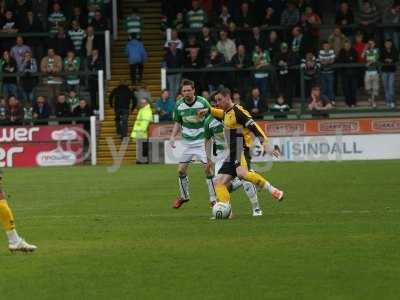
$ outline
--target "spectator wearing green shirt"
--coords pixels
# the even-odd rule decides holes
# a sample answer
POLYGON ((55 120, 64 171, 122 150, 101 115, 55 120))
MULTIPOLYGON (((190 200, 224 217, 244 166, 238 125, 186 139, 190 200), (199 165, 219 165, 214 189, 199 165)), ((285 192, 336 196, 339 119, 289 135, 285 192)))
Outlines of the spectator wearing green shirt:
POLYGON ((58 4, 57 2, 53 4, 53 9, 52 13, 49 14, 48 19, 50 31, 50 33, 54 33, 53 34, 57 33, 57 29, 59 25, 65 22, 66 20, 65 14, 61 11, 61 7, 59 3, 58 4))
MULTIPOLYGON (((68 51, 67 56, 64 60, 63 63, 64 71, 67 72, 79 72, 80 68, 80 64, 81 62, 79 57, 76 57, 74 51, 68 51)), ((79 87, 80 82, 79 75, 68 75, 66 78, 67 89, 70 90, 77 90, 79 87)))
POLYGON ((376 46, 375 40, 370 39, 367 44, 362 54, 362 58, 366 59, 366 68, 364 80, 365 88, 367 92, 369 97, 368 99, 371 107, 376 108, 375 98, 379 95, 379 80, 380 82, 379 73, 379 50, 376 46))
POLYGON ((132 39, 134 35, 138 38, 142 37, 141 36, 141 32, 143 27, 143 24, 140 16, 137 14, 138 12, 136 8, 133 8, 131 14, 125 18, 124 23, 124 27, 126 32, 128 33, 129 39, 132 39))
POLYGON ((192 10, 189 11, 186 16, 186 20, 187 24, 190 29, 199 29, 203 27, 207 22, 208 20, 206 12, 201 8, 200 1, 198 0, 193 0, 192 3, 192 10))

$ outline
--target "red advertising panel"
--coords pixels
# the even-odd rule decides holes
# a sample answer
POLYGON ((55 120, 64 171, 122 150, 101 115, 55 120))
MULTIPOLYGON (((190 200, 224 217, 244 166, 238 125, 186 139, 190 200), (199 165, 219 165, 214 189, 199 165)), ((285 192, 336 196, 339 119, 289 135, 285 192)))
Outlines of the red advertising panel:
POLYGON ((82 125, 50 125, 46 126, 0 126, 0 167, 22 167, 45 166, 68 166, 80 164, 84 155, 83 143, 85 135, 82 125))
MULTIPOLYGON (((392 117, 394 118, 371 118, 349 119, 336 119, 312 120, 259 121, 257 122, 264 130, 268 136, 274 137, 322 135, 351 134, 393 133, 400 133, 400 118, 392 117)), ((174 124, 152 124, 150 127, 150 137, 155 138, 168 139, 172 130, 174 124)))

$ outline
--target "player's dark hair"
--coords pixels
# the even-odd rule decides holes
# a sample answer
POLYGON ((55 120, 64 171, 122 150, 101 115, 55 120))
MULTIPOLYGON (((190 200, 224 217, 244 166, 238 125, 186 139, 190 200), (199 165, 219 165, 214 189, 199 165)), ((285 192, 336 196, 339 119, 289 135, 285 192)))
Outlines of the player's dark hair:
POLYGON ((182 89, 184 85, 185 86, 189 85, 190 86, 191 86, 194 90, 195 86, 194 82, 188 79, 183 79, 181 82, 180 88, 182 89))

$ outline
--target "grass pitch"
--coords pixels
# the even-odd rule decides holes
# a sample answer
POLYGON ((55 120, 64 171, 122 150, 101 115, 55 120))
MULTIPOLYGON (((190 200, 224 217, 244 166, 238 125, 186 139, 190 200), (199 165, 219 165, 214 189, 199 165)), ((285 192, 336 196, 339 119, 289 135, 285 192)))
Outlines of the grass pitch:
POLYGON ((124 167, 115 173, 108 173, 105 167, 52 168, 42 169, 6 169, 5 182, 20 234, 40 248, 35 254, 10 254, 7 249, 5 236, 0 237, 0 299, 260 299, 350 299, 400 299, 400 161, 375 161, 371 162, 310 163, 278 163, 266 175, 275 184, 287 192, 285 201, 277 204, 264 192, 258 193, 265 215, 260 218, 250 217, 250 205, 241 190, 233 195, 234 220, 211 221, 204 176, 198 165, 189 169, 192 201, 176 212, 169 207, 177 193, 175 166, 156 165, 124 167))

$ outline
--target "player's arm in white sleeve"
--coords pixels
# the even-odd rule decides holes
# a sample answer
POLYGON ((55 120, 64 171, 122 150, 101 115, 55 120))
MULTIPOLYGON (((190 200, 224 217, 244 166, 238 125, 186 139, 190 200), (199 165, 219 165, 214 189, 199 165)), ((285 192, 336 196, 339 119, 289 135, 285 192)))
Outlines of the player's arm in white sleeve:
POLYGON ((171 147, 174 148, 176 147, 175 142, 176 137, 180 130, 181 126, 181 124, 177 122, 175 122, 173 127, 172 132, 170 136, 169 142, 171 147))

